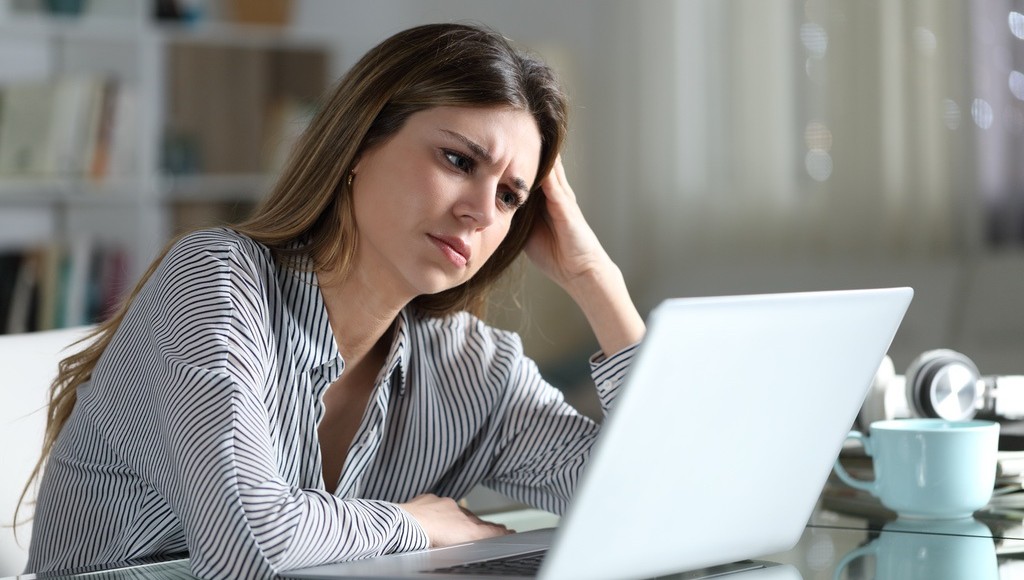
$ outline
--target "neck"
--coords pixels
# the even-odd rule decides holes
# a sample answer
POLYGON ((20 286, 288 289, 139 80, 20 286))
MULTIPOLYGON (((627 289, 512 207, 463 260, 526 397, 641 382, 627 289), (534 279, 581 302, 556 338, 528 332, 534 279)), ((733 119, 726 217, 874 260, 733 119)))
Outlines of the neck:
POLYGON ((391 326, 405 304, 386 301, 386 293, 377 291, 367 285, 357 276, 347 276, 343 278, 328 272, 320 272, 318 275, 321 292, 338 348, 339 352, 348 365, 358 364, 376 347, 386 349, 389 345, 385 344, 391 326))

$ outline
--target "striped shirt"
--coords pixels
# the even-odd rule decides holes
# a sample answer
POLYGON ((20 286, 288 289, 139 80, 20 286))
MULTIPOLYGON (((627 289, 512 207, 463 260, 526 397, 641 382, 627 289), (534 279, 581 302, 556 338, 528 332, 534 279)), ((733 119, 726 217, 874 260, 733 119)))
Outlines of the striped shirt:
MULTIPOLYGON (((565 403, 560 391, 544 381, 515 334, 490 327, 466 312, 436 319, 405 308, 395 322, 391 347, 351 446, 334 493, 325 491, 317 427, 325 409, 320 398, 344 370, 314 273, 280 266, 266 247, 230 230, 219 228, 189 234, 172 248, 135 300, 88 382, 79 387, 77 402, 50 455, 40 487, 30 548, 28 571, 49 571, 188 551, 193 573, 203 578, 264 578, 286 569, 428 547, 426 532, 398 504, 425 492, 458 499, 481 483, 524 503, 560 514, 569 501, 600 427, 565 403)), ((590 364, 603 408, 607 411, 636 351, 635 345, 609 357, 595 355, 590 364)))

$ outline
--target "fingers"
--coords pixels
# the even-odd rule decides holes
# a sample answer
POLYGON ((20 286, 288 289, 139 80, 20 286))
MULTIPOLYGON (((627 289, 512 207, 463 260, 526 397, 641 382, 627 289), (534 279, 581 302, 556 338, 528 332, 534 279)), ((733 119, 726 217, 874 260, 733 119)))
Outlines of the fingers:
POLYGON ((556 159, 554 165, 548 175, 542 180, 541 185, 544 192, 549 201, 562 202, 570 201, 575 202, 576 198, 566 176, 561 156, 560 154, 556 159))
POLYGON ((471 523, 470 532, 476 536, 468 539, 482 539, 512 534, 514 531, 509 529, 507 526, 483 520, 468 510, 462 508, 465 516, 471 523))
POLYGON ((465 516, 481 526, 489 527, 495 533, 492 535, 507 535, 515 532, 504 525, 491 522, 482 519, 471 511, 464 507, 460 506, 460 508, 465 516))
POLYGON ((422 527, 430 539, 432 546, 438 547, 514 533, 505 526, 484 521, 468 510, 458 505, 453 499, 440 497, 432 494, 424 494, 413 499, 409 502, 399 506, 407 511, 422 527))

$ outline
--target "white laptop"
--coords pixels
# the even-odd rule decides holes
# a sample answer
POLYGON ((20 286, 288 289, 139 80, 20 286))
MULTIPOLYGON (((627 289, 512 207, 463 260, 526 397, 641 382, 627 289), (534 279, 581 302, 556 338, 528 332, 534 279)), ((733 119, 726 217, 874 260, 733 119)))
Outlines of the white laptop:
POLYGON ((797 544, 841 447, 913 295, 911 288, 882 289, 671 299, 661 303, 649 316, 647 333, 613 410, 607 417, 585 473, 568 510, 556 529, 527 532, 458 546, 294 570, 284 575, 290 578, 405 578, 426 572, 428 578, 472 578, 461 565, 509 554, 529 555, 548 547, 538 573, 511 573, 505 577, 578 578, 591 580, 651 577, 688 571, 685 577, 736 569, 738 578, 800 578, 796 569, 750 559, 783 552, 797 544))

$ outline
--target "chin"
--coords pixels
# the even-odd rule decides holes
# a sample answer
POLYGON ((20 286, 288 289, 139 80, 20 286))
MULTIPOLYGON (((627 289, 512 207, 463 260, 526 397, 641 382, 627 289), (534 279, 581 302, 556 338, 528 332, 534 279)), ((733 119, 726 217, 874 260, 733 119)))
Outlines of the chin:
POLYGON ((439 276, 421 280, 414 287, 418 290, 417 295, 435 295, 449 290, 462 284, 467 280, 452 280, 451 278, 439 276))

